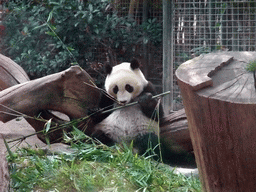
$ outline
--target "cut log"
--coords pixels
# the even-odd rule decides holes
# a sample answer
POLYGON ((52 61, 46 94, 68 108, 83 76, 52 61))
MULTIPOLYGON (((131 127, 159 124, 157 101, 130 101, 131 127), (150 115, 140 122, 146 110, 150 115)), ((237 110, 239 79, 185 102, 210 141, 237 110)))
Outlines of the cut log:
POLYGON ((256 171, 256 138, 256 131, 255 127, 256 121, 255 115, 256 111, 256 91, 254 85, 253 73, 249 72, 245 70, 247 64, 256 59, 256 52, 224 52, 220 53, 212 53, 198 57, 186 62, 179 67, 176 73, 181 91, 186 113, 193 146, 200 177, 204 191, 251 191, 255 189, 256 171))

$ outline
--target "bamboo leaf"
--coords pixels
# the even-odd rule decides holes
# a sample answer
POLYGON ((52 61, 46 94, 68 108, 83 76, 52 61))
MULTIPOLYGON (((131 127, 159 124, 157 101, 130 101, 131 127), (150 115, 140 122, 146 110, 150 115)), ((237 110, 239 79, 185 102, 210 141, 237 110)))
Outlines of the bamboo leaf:
POLYGON ((6 138, 3 138, 4 142, 5 145, 8 153, 11 159, 14 159, 16 156, 15 155, 11 150, 6 140, 4 139, 6 138))
POLYGON ((50 130, 52 119, 52 118, 48 120, 45 125, 45 133, 46 133, 50 130))

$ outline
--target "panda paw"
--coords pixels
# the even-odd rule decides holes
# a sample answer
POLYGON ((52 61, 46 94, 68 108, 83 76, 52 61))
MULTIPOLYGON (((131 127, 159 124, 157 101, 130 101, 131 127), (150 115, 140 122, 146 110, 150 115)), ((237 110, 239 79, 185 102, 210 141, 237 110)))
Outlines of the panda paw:
POLYGON ((88 115, 95 115, 101 112, 100 108, 94 107, 96 108, 89 108, 88 111, 88 115))
POLYGON ((147 93, 143 94, 143 95, 139 97, 138 102, 141 106, 147 106, 152 100, 153 95, 150 93, 147 93))

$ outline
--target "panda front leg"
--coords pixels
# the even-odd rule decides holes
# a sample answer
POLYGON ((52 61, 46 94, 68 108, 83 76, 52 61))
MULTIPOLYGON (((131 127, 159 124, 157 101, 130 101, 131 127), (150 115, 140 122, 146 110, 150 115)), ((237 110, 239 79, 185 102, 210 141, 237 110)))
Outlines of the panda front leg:
POLYGON ((151 98, 153 97, 152 93, 148 92, 139 96, 138 101, 139 105, 140 104, 142 111, 147 117, 152 119, 158 121, 162 118, 163 118, 164 114, 163 109, 161 102, 159 102, 159 99, 155 98, 151 98))

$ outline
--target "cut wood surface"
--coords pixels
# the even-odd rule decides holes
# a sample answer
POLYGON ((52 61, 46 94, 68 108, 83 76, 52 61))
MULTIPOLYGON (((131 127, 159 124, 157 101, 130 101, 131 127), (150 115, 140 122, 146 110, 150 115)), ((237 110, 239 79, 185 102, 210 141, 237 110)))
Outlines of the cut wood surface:
POLYGON ((176 73, 181 91, 189 126, 190 134, 203 187, 205 191, 250 191, 256 188, 255 179, 256 181, 256 139, 256 130, 255 128, 256 120, 255 116, 256 112, 256 91, 254 85, 253 73, 245 70, 247 64, 256 59, 256 52, 220 52, 203 55, 186 62, 179 67, 176 73))

